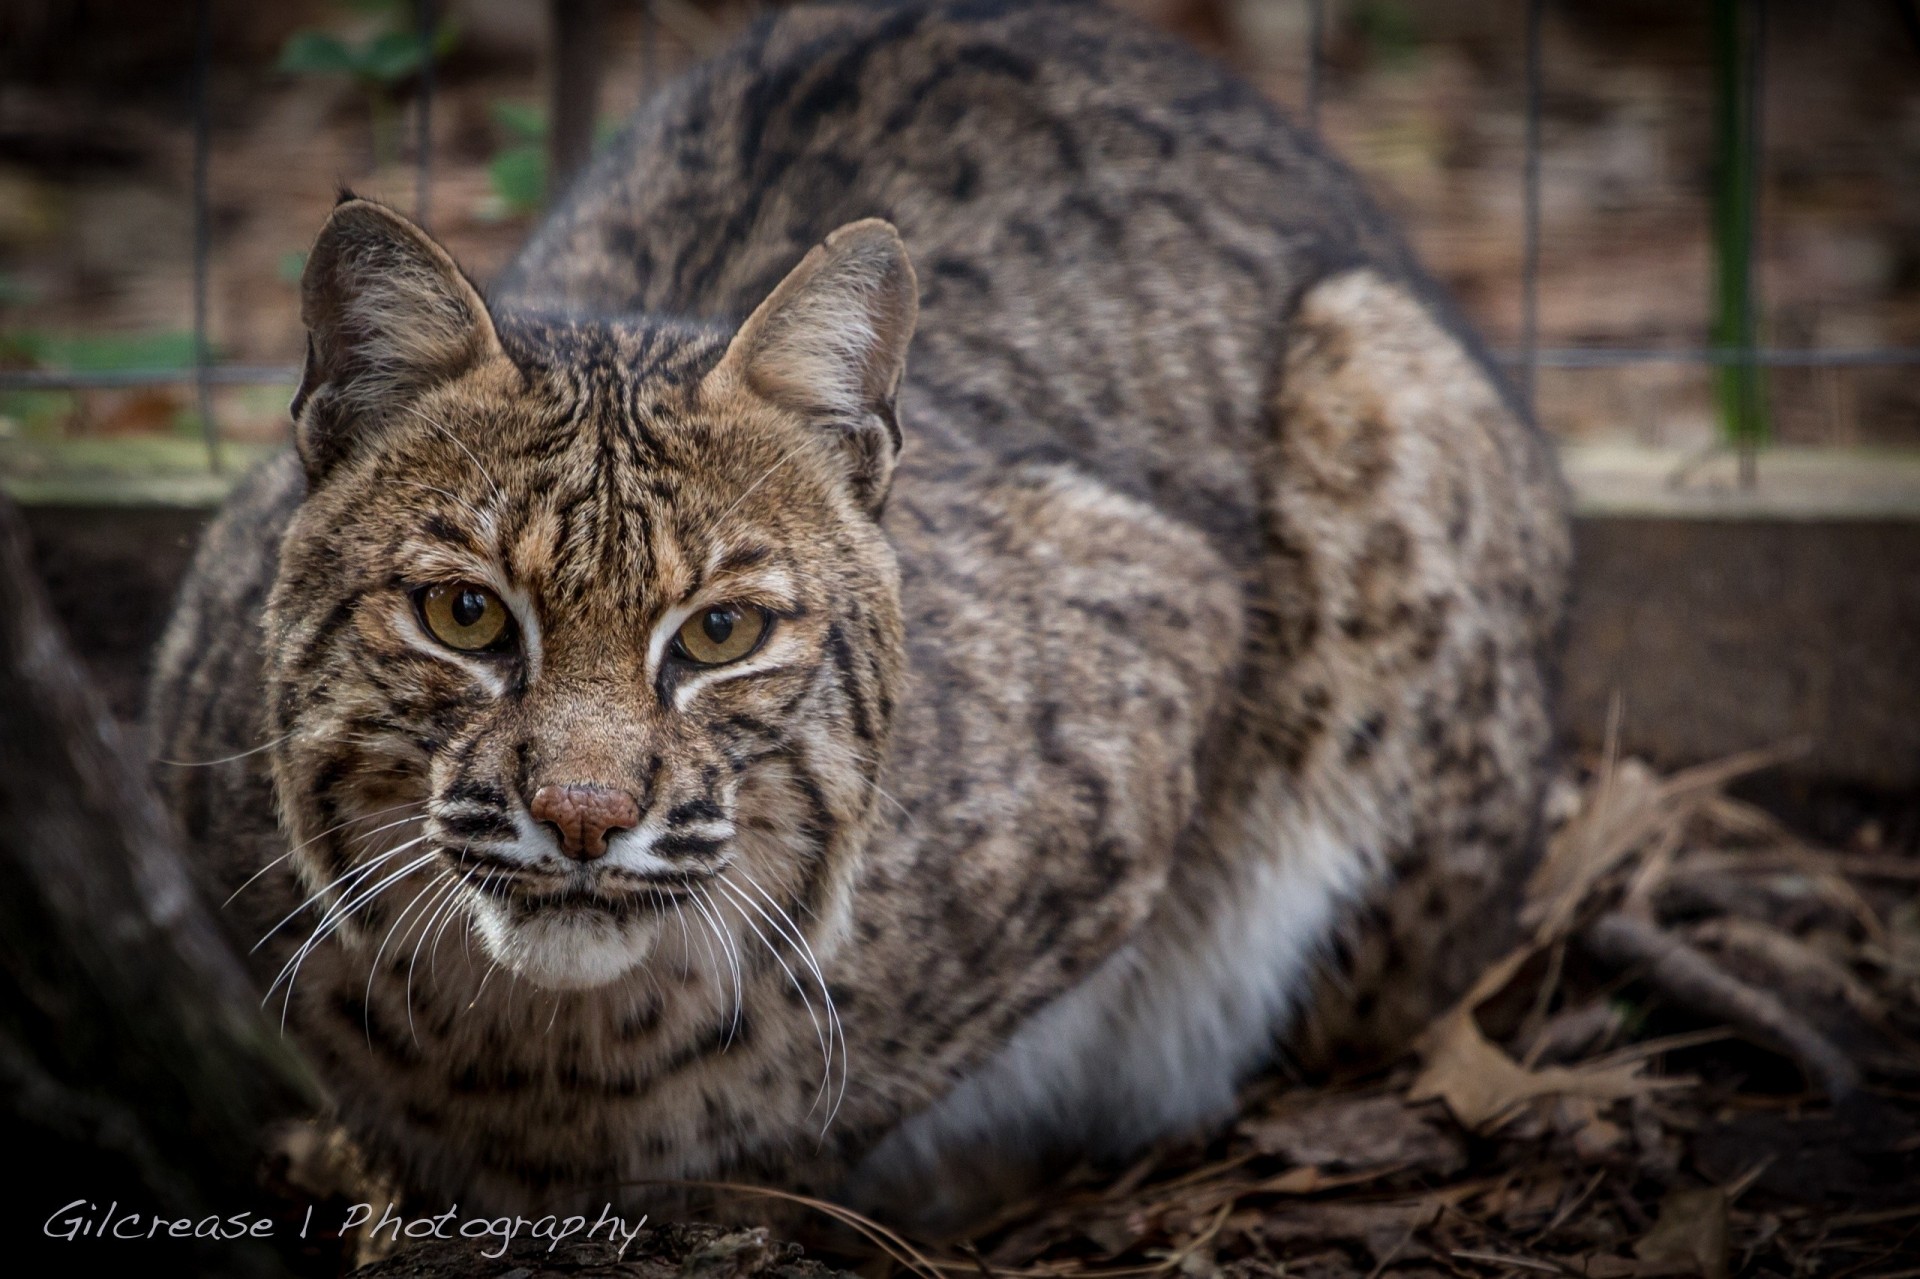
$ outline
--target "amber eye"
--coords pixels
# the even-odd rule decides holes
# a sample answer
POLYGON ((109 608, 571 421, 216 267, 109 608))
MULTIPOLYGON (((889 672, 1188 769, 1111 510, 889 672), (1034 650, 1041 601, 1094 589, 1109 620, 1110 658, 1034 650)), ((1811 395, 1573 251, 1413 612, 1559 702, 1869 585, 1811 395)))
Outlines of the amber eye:
POLYGON ((508 633, 511 620, 509 611, 503 602, 486 588, 467 581, 428 586, 417 597, 421 616, 429 631, 442 642, 455 649, 468 652, 481 651, 498 645, 508 633))
POLYGON ((681 626, 673 643, 674 652, 684 659, 703 665, 717 665, 735 661, 753 652, 767 631, 770 618, 765 610, 753 605, 723 604, 697 612, 681 626))

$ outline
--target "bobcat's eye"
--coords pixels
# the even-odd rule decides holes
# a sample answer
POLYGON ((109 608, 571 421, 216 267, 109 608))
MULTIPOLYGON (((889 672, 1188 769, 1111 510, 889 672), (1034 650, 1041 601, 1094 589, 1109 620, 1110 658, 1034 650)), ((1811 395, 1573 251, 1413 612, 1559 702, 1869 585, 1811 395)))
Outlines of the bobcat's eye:
POLYGON ((431 585, 417 595, 417 604, 424 624, 437 639, 454 649, 467 652, 477 652, 497 646, 508 636, 511 624, 510 612, 504 603, 487 588, 468 582, 431 585))
POLYGON ((739 660, 755 650, 768 629, 770 619, 765 609, 753 605, 724 604, 697 612, 682 625, 673 642, 673 650, 678 656, 701 665, 719 665, 739 660))

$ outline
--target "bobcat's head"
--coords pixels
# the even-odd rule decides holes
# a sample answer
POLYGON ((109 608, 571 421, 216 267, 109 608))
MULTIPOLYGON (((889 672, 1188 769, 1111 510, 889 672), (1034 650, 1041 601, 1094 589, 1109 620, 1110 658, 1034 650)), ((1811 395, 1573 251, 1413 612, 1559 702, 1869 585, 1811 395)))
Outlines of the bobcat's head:
POLYGON ((733 334, 649 319, 492 313, 446 253, 395 212, 351 198, 336 208, 309 258, 302 289, 309 357, 293 413, 309 491, 287 535, 266 617, 272 766, 285 830, 305 884, 347 925, 440 904, 468 912, 492 956, 550 987, 598 986, 643 962, 673 912, 781 930, 841 912, 873 807, 903 660, 896 565, 877 523, 900 443, 893 407, 917 310, 914 274, 893 227, 868 220, 830 235, 733 334))

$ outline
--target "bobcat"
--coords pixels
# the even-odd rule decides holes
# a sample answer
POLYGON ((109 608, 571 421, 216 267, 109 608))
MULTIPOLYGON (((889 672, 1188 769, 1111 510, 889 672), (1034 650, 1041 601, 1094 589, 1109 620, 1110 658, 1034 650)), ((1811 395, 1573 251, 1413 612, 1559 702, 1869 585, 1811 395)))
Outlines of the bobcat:
POLYGON ((478 1208, 603 1199, 661 1179, 737 1178, 823 1192, 912 1223, 955 1228, 1060 1159, 1114 1157, 1217 1120, 1276 1048, 1319 1063, 1393 1047, 1501 941, 1505 905, 1532 852, 1550 747, 1549 672, 1569 550, 1552 455, 1481 350, 1348 171, 1228 71, 1093 4, 956 0, 787 10, 647 104, 485 297, 426 234, 380 204, 344 197, 317 238, 301 286, 309 344, 291 451, 247 479, 207 535, 156 663, 152 726, 164 787, 250 946, 273 1007, 327 1080, 342 1122, 419 1194, 478 1208))

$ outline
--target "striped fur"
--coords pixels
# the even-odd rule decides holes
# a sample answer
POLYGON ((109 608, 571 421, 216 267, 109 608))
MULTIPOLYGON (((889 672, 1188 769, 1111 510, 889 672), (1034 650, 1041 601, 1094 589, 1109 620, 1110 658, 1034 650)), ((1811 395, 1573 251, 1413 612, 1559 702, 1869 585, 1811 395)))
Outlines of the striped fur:
POLYGON ((1567 556, 1561 494, 1546 451, 1485 358, 1348 173, 1219 67, 1091 4, 955 1, 806 8, 776 17, 646 106, 484 301, 432 241, 376 205, 343 203, 320 239, 303 293, 312 343, 293 452, 248 479, 206 539, 160 656, 151 705, 157 755, 172 804, 234 902, 227 913, 292 1029, 323 1071, 343 1119, 420 1194, 476 1207, 647 1197, 650 1179, 726 1175, 845 1195, 894 1216, 954 1227, 1062 1159, 1110 1154, 1214 1118, 1281 1035, 1298 1058, 1388 1049, 1501 938, 1502 906, 1530 854, 1550 734, 1547 679, 1567 556), (617 785, 643 798, 644 819, 591 868, 568 864, 527 808, 535 788, 567 780, 617 785), (511 652, 455 654, 422 629, 411 592, 450 580, 484 582, 514 611, 511 652), (737 667, 694 671, 667 656, 679 621, 723 598, 768 610, 770 637, 737 667))

